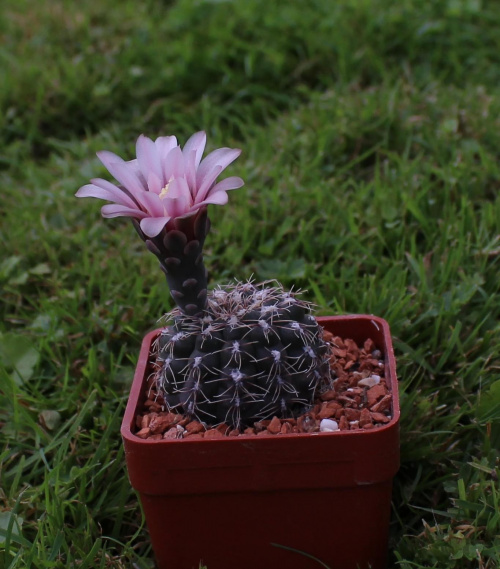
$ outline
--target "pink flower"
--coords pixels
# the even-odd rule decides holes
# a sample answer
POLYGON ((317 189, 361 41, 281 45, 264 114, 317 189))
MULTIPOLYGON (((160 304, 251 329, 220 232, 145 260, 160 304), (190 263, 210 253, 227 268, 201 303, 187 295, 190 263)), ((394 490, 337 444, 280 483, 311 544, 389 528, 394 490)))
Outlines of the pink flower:
POLYGON ((90 184, 85 185, 78 190, 76 197, 93 197, 110 201, 115 203, 103 206, 101 212, 103 216, 109 218, 123 216, 139 219, 141 229, 146 236, 153 237, 158 235, 170 219, 189 216, 208 204, 226 204, 228 200, 227 191, 241 187, 244 183, 240 177, 229 177, 216 183, 216 180, 223 170, 242 153, 239 149, 222 148, 215 150, 201 160, 206 142, 206 132, 198 132, 191 136, 182 150, 178 144, 175 136, 159 137, 154 141, 142 134, 137 141, 136 148, 137 158, 128 162, 109 151, 101 151, 96 154, 107 169, 121 185, 117 186, 103 179, 92 179, 90 184))

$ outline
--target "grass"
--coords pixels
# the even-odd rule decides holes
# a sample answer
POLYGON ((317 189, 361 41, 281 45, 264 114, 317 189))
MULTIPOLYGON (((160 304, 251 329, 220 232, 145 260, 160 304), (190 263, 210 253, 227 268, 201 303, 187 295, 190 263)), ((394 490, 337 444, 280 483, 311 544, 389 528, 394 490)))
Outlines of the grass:
POLYGON ((500 118, 500 14, 495 1, 459 0, 420 2, 301 0, 297 2, 230 1, 96 2, 5 0, 0 11, 0 56, 5 77, 0 86, 1 280, 0 369, 0 568, 153 567, 152 555, 139 506, 126 478, 119 426, 141 338, 171 304, 157 264, 123 220, 101 220, 97 203, 74 200, 73 193, 91 177, 105 173, 94 154, 103 147, 130 157, 137 134, 177 133, 182 141, 194 130, 206 129, 212 146, 240 146, 244 153, 230 171, 246 180, 245 188, 231 194, 228 206, 212 209, 213 230, 207 242, 207 260, 213 284, 235 277, 279 278, 285 285, 305 288, 321 313, 370 312, 388 319, 394 336, 402 398, 402 467, 395 481, 390 549, 393 568, 492 569, 500 566, 499 462, 500 444, 500 197, 500 118))

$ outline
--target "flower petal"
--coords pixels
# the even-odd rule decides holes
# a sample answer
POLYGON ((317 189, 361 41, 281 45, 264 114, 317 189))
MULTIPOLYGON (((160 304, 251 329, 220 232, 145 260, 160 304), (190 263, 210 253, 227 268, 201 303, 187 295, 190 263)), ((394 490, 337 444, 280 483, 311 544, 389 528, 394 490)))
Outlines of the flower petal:
POLYGON ((239 177, 229 177, 219 182, 215 185, 209 190, 208 195, 209 196, 220 191, 227 191, 240 188, 244 185, 243 179, 239 177))
POLYGON ((134 160, 127 161, 126 163, 139 180, 143 188, 147 188, 147 182, 143 175, 139 165, 139 163, 137 159, 132 159, 134 160))
MULTIPOLYGON (((176 136, 163 136, 159 137, 155 140, 155 145, 157 146, 159 157, 162 165, 168 154, 174 147, 178 145, 176 136)), ((165 181, 168 182, 168 180, 165 181)))
POLYGON ((138 176, 136 174, 133 167, 112 152, 106 151, 101 151, 96 154, 103 164, 113 176, 117 180, 135 196, 138 193, 146 190, 138 176))
POLYGON ((135 218, 140 219, 144 218, 147 214, 142 211, 137 209, 129 208, 125 206, 114 204, 109 204, 101 207, 101 213, 103 217, 107 218, 111 218, 123 216, 135 218))
POLYGON ((192 204, 191 196, 188 184, 184 178, 175 178, 170 183, 168 192, 163 201, 170 216, 175 218, 180 216, 189 211, 192 204))
POLYGON ((140 225, 141 229, 147 237, 155 237, 159 234, 170 219, 170 217, 149 217, 141 220, 140 225))
POLYGON ((198 186, 195 198, 195 202, 201 202, 206 198, 216 179, 222 170, 222 166, 216 165, 208 174, 204 176, 203 180, 199 186, 198 186))
POLYGON ((196 159, 196 151, 192 150, 188 155, 184 151, 185 173, 185 178, 187 182, 190 189, 191 196, 194 197, 196 196, 196 169, 195 165, 196 159))
POLYGON ((76 197, 92 197, 109 201, 131 208, 136 208, 137 204, 118 188, 110 184, 113 189, 105 189, 93 184, 88 184, 81 187, 76 193, 76 197))
POLYGON ((185 178, 181 177, 182 178, 175 178, 170 182, 167 197, 178 198, 185 199, 191 206, 191 196, 189 187, 185 178))
POLYGON ((132 202, 134 207, 140 207, 138 202, 131 192, 122 186, 118 187, 106 180, 99 178, 94 178, 90 180, 92 184, 103 189, 112 191, 117 189, 129 198, 132 202))
POLYGON ((158 178, 153 172, 150 172, 147 179, 147 184, 150 191, 150 192, 154 193, 158 195, 160 194, 164 184, 163 183, 162 181, 163 175, 162 178, 158 178))
POLYGON ((154 142, 149 138, 141 134, 138 139, 136 145, 137 160, 138 160, 141 171, 145 180, 149 182, 149 179, 152 173, 159 181, 160 187, 159 193, 162 187, 163 177, 162 168, 158 149, 154 142))
POLYGON ((202 184, 204 179, 207 175, 216 166, 221 166, 221 171, 225 169, 230 164, 242 153, 240 149, 221 148, 210 153, 200 164, 197 171, 196 182, 198 187, 202 184))
POLYGON ((214 193, 207 197, 207 199, 192 206, 189 211, 195 211, 201 207, 205 205, 211 204, 220 205, 225 205, 228 201, 228 194, 224 191, 219 191, 214 193))
POLYGON ((183 177, 185 173, 184 158, 183 154, 179 146, 176 146, 169 152, 163 164, 163 171, 165 183, 169 183, 172 178, 183 177))
POLYGON ((148 213, 153 217, 160 217, 164 215, 164 208, 162 200, 160 199, 158 195, 152 192, 143 192, 141 195, 141 203, 148 213))
POLYGON ((185 166, 185 176, 191 191, 192 198, 196 195, 196 172, 201 160, 206 143, 206 134, 203 130, 192 135, 188 140, 184 146, 183 151, 185 166))
POLYGON ((203 130, 194 134, 188 139, 183 148, 183 154, 188 155, 193 151, 195 151, 195 170, 199 165, 205 148, 206 142, 206 134, 203 130))

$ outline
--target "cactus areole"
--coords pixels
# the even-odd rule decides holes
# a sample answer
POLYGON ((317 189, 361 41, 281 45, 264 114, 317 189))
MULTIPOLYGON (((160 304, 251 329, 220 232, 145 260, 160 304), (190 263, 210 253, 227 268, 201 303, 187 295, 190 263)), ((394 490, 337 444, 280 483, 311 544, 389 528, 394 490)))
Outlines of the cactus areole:
POLYGON ((158 259, 177 307, 167 315, 167 325, 154 345, 154 361, 156 380, 168 408, 191 416, 208 425, 224 423, 237 428, 244 428, 256 421, 274 416, 289 417, 303 413, 311 404, 320 386, 328 381, 327 347, 322 338, 322 329, 311 313, 312 305, 299 298, 296 292, 286 292, 278 282, 261 283, 237 282, 208 292, 207 273, 203 260, 203 246, 210 227, 207 211, 208 204, 224 205, 227 201, 227 191, 243 186, 242 178, 232 177, 216 182, 220 173, 239 156, 241 150, 226 148, 217 149, 201 160, 207 138, 203 131, 193 135, 181 149, 174 136, 160 137, 154 141, 142 135, 137 142, 137 158, 127 162, 109 151, 98 152, 99 159, 121 185, 117 186, 103 179, 95 179, 78 190, 77 197, 93 197, 113 201, 101 209, 103 217, 130 217, 137 232, 147 247, 158 259))

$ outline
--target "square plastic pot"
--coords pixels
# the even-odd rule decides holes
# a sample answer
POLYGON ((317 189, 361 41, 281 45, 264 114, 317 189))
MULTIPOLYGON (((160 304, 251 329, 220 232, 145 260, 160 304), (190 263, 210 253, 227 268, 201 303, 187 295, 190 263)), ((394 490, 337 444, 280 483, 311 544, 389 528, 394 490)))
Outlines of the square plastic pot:
POLYGON ((145 398, 145 383, 149 373, 150 346, 159 331, 150 332, 144 339, 121 430, 131 484, 139 493, 159 569, 198 569, 201 560, 210 569, 266 569, 282 567, 289 569, 318 569, 323 564, 331 569, 385 569, 390 515, 392 481, 399 467, 399 398, 394 356, 389 326, 383 319, 365 315, 318 317, 319 324, 334 334, 361 343, 370 337, 385 356, 386 378, 393 395, 393 414, 390 422, 376 429, 323 433, 252 436, 205 440, 144 440, 134 436, 136 412, 145 398))

